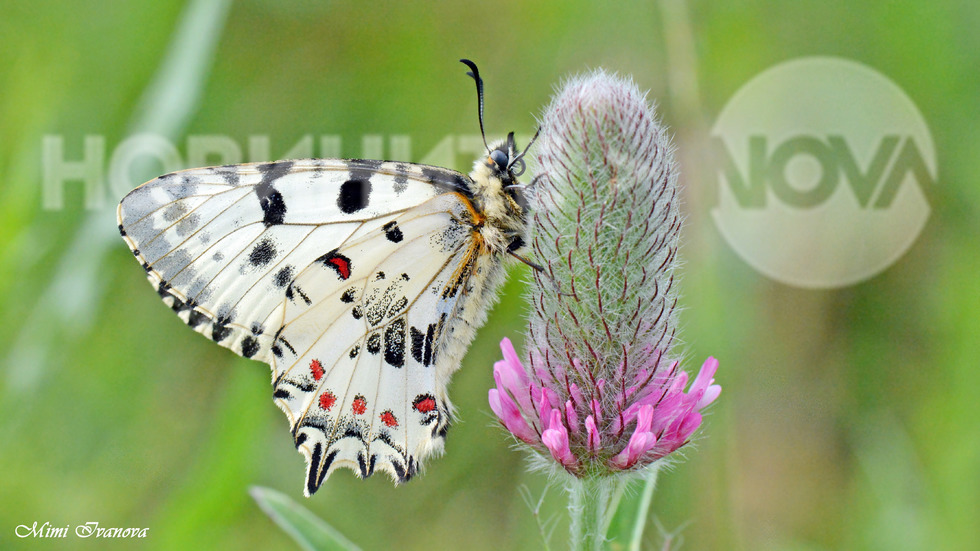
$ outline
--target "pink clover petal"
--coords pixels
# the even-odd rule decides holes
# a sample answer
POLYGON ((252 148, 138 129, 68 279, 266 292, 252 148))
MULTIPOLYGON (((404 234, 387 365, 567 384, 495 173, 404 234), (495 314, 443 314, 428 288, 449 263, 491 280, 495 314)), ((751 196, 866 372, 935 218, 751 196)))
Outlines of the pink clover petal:
POLYGON ((595 418, 596 422, 601 422, 602 418, 600 414, 601 408, 598 400, 594 399, 590 403, 590 411, 592 412, 592 416, 595 418))
POLYGON ((505 392, 501 392, 497 389, 490 389, 488 399, 491 408, 507 429, 517 437, 526 442, 532 443, 536 440, 537 436, 535 432, 527 423, 514 403, 505 392))
POLYGON ((593 416, 589 415, 586 419, 585 423, 587 435, 587 449, 594 454, 601 446, 601 439, 600 434, 596 426, 593 416))
POLYGON ((576 460, 570 449, 567 430, 561 422, 561 412, 557 409, 553 409, 550 418, 549 428, 542 433, 541 439, 544 444, 549 450, 554 458, 564 466, 570 467, 576 464, 576 460))
POLYGON ((505 389, 513 393, 517 393, 521 389, 527 388, 527 384, 523 382, 507 362, 502 360, 495 362, 493 372, 495 380, 500 388, 505 389))
POLYGON ((684 389, 687 385, 689 375, 684 371, 680 371, 673 379, 668 390, 668 394, 683 393, 684 389))
POLYGON ((506 369, 497 370, 497 365, 504 362, 501 361, 496 363, 493 375, 498 388, 500 391, 513 397, 521 409, 527 409, 530 404, 527 394, 527 386, 515 381, 513 376, 509 376, 506 369))
POLYGON ((565 415, 568 427, 572 434, 577 434, 579 429, 578 428, 578 419, 577 414, 573 405, 572 400, 567 400, 565 404, 565 415))
POLYGON ((620 453, 613 457, 610 461, 612 465, 620 469, 627 469, 635 465, 641 455, 652 448, 656 442, 656 438, 652 433, 646 432, 637 432, 632 435, 629 442, 624 450, 620 453))
POLYGON ((501 340, 500 346, 504 359, 519 377, 523 386, 527 386, 527 378, 521 362, 510 340, 506 337, 501 340))
POLYGON ((579 388, 574 382, 569 385, 569 392, 576 407, 581 407, 585 402, 584 396, 579 388))
POLYGON ((714 357, 709 357, 703 364, 697 376, 691 386, 691 392, 701 389, 706 389, 713 381, 713 377, 717 370, 718 366, 718 362, 714 357))
POLYGON ((711 384, 705 391, 702 397, 695 406, 696 409, 700 410, 714 402, 718 397, 722 390, 722 386, 715 384, 711 384))
POLYGON ((550 388, 544 387, 542 390, 542 394, 546 399, 551 408, 559 408, 561 404, 560 396, 554 390, 550 388))
POLYGON ((645 405, 640 407, 637 413, 637 423, 635 432, 650 432, 652 421, 654 411, 654 407, 649 405, 645 405))
POLYGON ((700 413, 696 412, 691 412, 681 420, 677 430, 678 436, 682 442, 686 442, 690 437, 702 423, 702 417, 700 413))
POLYGON ((536 389, 535 409, 542 427, 548 427, 547 416, 552 408, 550 406, 543 388, 539 389, 536 389))
POLYGON ((657 441, 655 436, 650 430, 654 409, 651 405, 641 406, 637 414, 637 425, 627 445, 621 453, 611 459, 611 463, 621 469, 631 468, 638 461, 640 457, 651 449, 657 441))

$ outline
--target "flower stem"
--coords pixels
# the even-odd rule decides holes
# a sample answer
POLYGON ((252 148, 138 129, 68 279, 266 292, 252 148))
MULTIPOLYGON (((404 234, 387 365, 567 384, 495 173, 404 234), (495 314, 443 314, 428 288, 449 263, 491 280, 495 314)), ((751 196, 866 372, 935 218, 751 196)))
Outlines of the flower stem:
POLYGON ((610 477, 590 477, 571 481, 568 490, 570 502, 569 511, 571 518, 571 535, 570 550, 599 551, 603 548, 610 523, 617 510, 621 498, 628 482, 628 477, 612 476, 610 477))
POLYGON ((649 468, 649 473, 646 478, 644 486, 640 500, 632 533, 630 538, 629 551, 639 551, 641 542, 653 495, 656 484, 659 471, 659 466, 655 465, 649 468))

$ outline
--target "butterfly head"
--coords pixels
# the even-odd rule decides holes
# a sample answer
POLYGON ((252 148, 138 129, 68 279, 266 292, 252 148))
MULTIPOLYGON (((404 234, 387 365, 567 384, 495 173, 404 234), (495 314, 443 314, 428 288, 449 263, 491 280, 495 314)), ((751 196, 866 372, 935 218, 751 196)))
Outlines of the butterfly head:
POLYGON ((523 159, 526 149, 518 155, 515 144, 514 135, 512 131, 505 141, 495 145, 492 149, 488 147, 489 153, 485 162, 492 172, 494 176, 499 178, 504 182, 508 184, 516 183, 516 178, 522 175, 526 169, 526 165, 523 159))
POLYGON ((523 151, 519 152, 516 146, 513 132, 508 134, 506 140, 488 146, 488 155, 483 161, 478 161, 478 165, 482 164, 486 175, 498 181, 500 186, 500 190, 508 196, 520 207, 522 212, 526 212, 528 207, 525 192, 525 186, 519 183, 518 178, 526 171, 526 164, 523 158, 534 139, 523 151))

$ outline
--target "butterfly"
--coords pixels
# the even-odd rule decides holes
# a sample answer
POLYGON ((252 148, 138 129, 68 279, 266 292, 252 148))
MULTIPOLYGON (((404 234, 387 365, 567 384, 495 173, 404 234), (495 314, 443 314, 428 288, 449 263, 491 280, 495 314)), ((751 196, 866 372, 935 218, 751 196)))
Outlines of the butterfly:
MULTIPOLYGON (((505 277, 506 264, 515 258, 541 269, 521 255, 528 213, 526 188, 516 180, 525 170, 524 156, 535 138, 519 154, 511 132, 504 141, 487 147, 488 155, 477 160, 469 176, 449 169, 418 164, 370 160, 308 159, 190 169, 163 175, 133 190, 121 201, 117 212, 120 232, 163 301, 190 327, 243 357, 268 363, 272 368, 273 401, 286 413, 295 445, 307 462, 304 494, 310 497, 336 468, 349 468, 363 479, 382 469, 398 484, 415 476, 425 458, 441 452, 454 411, 446 389, 505 277)), ((464 59, 477 88, 480 129, 483 135, 483 83, 475 63, 464 59)))

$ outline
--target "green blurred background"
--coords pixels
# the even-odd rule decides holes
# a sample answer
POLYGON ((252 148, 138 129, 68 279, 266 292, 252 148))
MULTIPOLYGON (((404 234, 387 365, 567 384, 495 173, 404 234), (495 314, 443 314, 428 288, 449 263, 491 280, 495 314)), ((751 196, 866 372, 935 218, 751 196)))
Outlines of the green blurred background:
MULTIPOLYGON (((477 133, 473 86, 458 58, 476 60, 486 81, 488 133, 530 133, 554 86, 570 74, 599 66, 631 75, 657 102, 676 139, 686 191, 682 322, 689 372, 710 354, 722 361, 717 379, 725 388, 686 459, 661 477, 653 505, 656 522, 690 549, 785 550, 874 549, 980 549, 980 284, 980 189, 979 185, 980 7, 968 2, 720 1, 641 3, 513 2, 433 4, 243 0, 236 2, 4 2, 0 19, 0 427, 0 549, 127 547, 232 549, 289 547, 293 543, 261 513, 246 491, 252 484, 276 488, 297 498, 366 549, 534 549, 541 546, 537 526, 518 489, 524 485, 538 498, 549 481, 525 470, 522 456, 493 422, 485 399, 501 337, 520 340, 524 308, 520 266, 454 380, 452 395, 460 413, 442 458, 430 461, 423 477, 396 489, 381 475, 364 482, 340 471, 310 500, 302 500, 303 459, 294 451, 284 417, 271 401, 267 366, 237 357, 187 329, 157 298, 114 228, 119 190, 103 189, 101 208, 86 208, 84 185, 67 181, 61 208, 42 208, 42 136, 63 136, 65 159, 82 159, 85 135, 105 136, 105 163, 124 138, 140 130, 161 133, 187 158, 187 135, 223 135, 247 150, 250 135, 269 136, 270 157, 279 158, 305 137, 339 136, 342 156, 362 156, 365 135, 388 137, 409 136, 411 161, 420 161, 447 137, 477 133), (933 214, 915 245, 889 269, 865 282, 835 291, 802 290, 770 281, 738 259, 709 219, 714 179, 705 163, 710 125, 732 94, 755 75, 780 62, 811 55, 841 56, 867 65, 890 77, 913 99, 931 128, 938 153, 939 185, 927 191, 933 214), (104 527, 149 527, 147 539, 118 541, 18 539, 14 527, 35 522, 62 526, 97 521, 104 527)), ((564 503, 558 488, 550 488, 541 515, 561 515, 564 503)), ((451 149, 445 164, 467 171, 473 155, 451 149)), ((132 172, 131 187, 164 171, 151 163, 132 172)), ((559 521, 553 548, 564 549, 566 525, 559 521)), ((659 549, 664 536, 651 528, 646 548, 659 549)))

